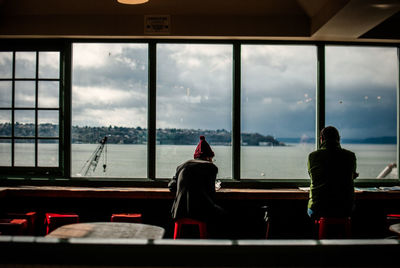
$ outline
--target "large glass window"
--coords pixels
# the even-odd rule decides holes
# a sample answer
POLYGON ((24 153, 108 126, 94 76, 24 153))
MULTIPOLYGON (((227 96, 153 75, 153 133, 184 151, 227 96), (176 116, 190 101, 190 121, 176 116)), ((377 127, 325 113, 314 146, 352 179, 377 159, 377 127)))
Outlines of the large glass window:
POLYGON ((200 135, 204 135, 215 153, 216 164, 219 169, 218 178, 231 178, 231 140, 232 78, 232 45, 179 44, 158 44, 157 49, 157 119, 156 178, 171 178, 175 173, 176 166, 192 158, 200 135))
POLYGON ((316 71, 316 48, 312 46, 268 45, 242 45, 242 79, 241 106, 241 178, 262 179, 304 179, 308 177, 306 165, 308 153, 315 149, 315 113, 316 71))
POLYGON ((72 104, 72 176, 83 176, 131 178, 145 178, 147 174, 147 95, 148 73, 148 44, 97 44, 75 43, 73 47, 73 81, 72 104))
POLYGON ((60 51, 10 51, 0 53, 0 166, 17 167, 59 167, 59 134, 60 84, 60 51))
POLYGON ((211 44, 161 40, 151 44, 140 41, 135 42, 73 43, 70 58, 69 41, 49 43, 41 42, 22 43, 15 47, 16 41, 2 43, 0 54, 0 170, 5 174, 29 174, 48 177, 67 176, 77 177, 136 179, 151 177, 157 179, 171 178, 179 164, 192 158, 200 136, 204 135, 214 151, 220 179, 237 179, 264 180, 284 180, 302 184, 309 178, 307 171, 307 155, 316 149, 316 125, 323 121, 340 129, 342 147, 356 152, 359 175, 363 179, 398 179, 397 167, 398 101, 398 48, 382 45, 373 47, 361 45, 326 45, 319 55, 324 55, 325 64, 320 77, 325 84, 320 93, 326 98, 316 101, 317 71, 317 46, 308 44, 266 44, 242 42, 240 47, 226 41, 211 44), (232 167, 233 163, 240 165, 240 174, 236 174, 238 166, 232 167), (234 105, 240 105, 240 110, 232 111, 234 105), (72 80, 67 76, 72 66, 72 80), (240 55, 240 62, 234 58, 240 55))
MULTIPOLYGON (((357 157, 358 171, 361 178, 376 178, 386 166, 396 162, 397 122, 397 104, 396 85, 398 77, 397 68, 397 53, 396 48, 333 46, 326 46, 326 124, 336 126, 341 134, 342 146, 355 152, 357 157)), ((390 179, 398 176, 392 171, 385 177, 390 179)))

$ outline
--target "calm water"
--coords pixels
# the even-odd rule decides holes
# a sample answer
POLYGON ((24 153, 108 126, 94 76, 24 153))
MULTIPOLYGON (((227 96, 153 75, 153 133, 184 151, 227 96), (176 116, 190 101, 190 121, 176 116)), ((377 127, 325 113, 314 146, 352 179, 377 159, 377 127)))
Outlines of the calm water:
MULTIPOLYGON (((315 149, 313 144, 292 144, 285 147, 242 147, 241 158, 242 158, 241 173, 242 178, 273 179, 308 179, 306 164, 307 155, 315 149)), ((135 178, 147 178, 147 145, 120 145, 110 144, 106 146, 107 154, 103 153, 95 172, 91 172, 88 176, 135 178), (102 166, 105 154, 107 158, 107 167, 105 173, 102 166)), ((354 144, 344 144, 343 147, 355 152, 357 157, 358 169, 361 178, 375 178, 389 163, 396 162, 396 145, 376 145, 354 144)), ((158 145, 156 155, 156 177, 161 178, 169 178, 173 176, 177 165, 193 157, 195 146, 184 146, 158 145)), ((73 176, 83 173, 82 168, 98 145, 95 144, 72 144, 72 172, 73 176)), ((230 178, 232 166, 231 161, 231 146, 213 146, 216 155, 215 162, 219 169, 218 178, 230 178)), ((39 144, 39 166, 56 166, 58 159, 57 144, 39 144)), ((15 157, 16 164, 22 166, 27 165, 34 166, 34 144, 17 144, 15 157)), ((0 164, 9 166, 11 162, 10 158, 11 150, 10 144, 1 143, 0 148, 0 164)))

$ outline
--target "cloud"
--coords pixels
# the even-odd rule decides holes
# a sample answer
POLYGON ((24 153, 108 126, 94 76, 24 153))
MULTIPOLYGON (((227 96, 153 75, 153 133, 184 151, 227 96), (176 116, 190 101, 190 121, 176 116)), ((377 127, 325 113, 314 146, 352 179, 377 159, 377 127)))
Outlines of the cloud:
MULTIPOLYGON (((265 135, 271 134, 277 137, 289 137, 314 136, 315 131, 316 87, 316 47, 311 45, 242 45, 242 95, 241 119, 243 132, 258 132, 265 135)), ((232 45, 180 44, 157 44, 157 128, 231 129, 232 122, 232 45)), ((73 95, 73 124, 77 123, 81 124, 135 126, 147 127, 147 110, 148 56, 147 45, 137 44, 74 44, 73 95)), ((378 135, 391 135, 396 132, 396 48, 337 47, 329 46, 326 50, 326 121, 343 129, 343 133, 349 138, 378 135)))
POLYGON ((137 44, 79 44, 74 46, 73 94, 73 125, 86 125, 105 126, 112 125, 130 127, 137 127, 135 126, 147 127, 147 45, 137 44))

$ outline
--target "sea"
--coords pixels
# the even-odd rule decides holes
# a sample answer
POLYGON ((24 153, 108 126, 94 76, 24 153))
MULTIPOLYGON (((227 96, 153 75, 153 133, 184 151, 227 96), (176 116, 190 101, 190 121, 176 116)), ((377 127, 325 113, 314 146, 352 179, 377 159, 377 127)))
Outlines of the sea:
MULTIPOLYGON (((134 178, 147 178, 147 145, 106 144, 95 168, 92 164, 88 170, 88 167, 98 144, 72 144, 71 165, 71 175, 75 177, 134 178)), ((241 151, 241 178, 248 179, 308 179, 307 166, 307 155, 315 149, 315 145, 306 143, 293 144, 285 146, 242 146, 241 151)), ((397 148, 395 144, 342 144, 342 147, 355 152, 357 159, 357 169, 360 178, 366 178, 375 179, 387 165, 396 162, 397 148)), ((156 178, 170 178, 174 175, 177 166, 187 160, 192 159, 195 148, 195 145, 156 145, 156 178)), ((212 146, 215 153, 215 163, 219 170, 218 179, 227 179, 232 178, 232 146, 212 146)), ((58 166, 58 144, 38 144, 38 166, 58 166)), ((24 143, 16 144, 15 153, 15 166, 34 166, 34 144, 24 143)), ((11 145, 7 143, 0 143, 0 166, 9 166, 11 162, 11 145)), ((392 173, 387 178, 396 178, 392 173)))

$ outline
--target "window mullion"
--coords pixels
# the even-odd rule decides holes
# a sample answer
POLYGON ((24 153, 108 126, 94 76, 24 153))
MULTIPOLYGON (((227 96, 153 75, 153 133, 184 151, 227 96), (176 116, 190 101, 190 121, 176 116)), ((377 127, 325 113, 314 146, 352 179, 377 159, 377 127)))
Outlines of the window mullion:
MULTIPOLYGON (((397 49, 397 164, 397 170, 399 169, 400 165, 400 46, 398 46, 397 49)), ((400 172, 397 172, 397 178, 400 179, 400 172)))
POLYGON ((147 175, 149 179, 155 180, 156 175, 156 111, 156 76, 157 66, 156 55, 157 51, 156 42, 150 42, 148 49, 148 86, 148 132, 147 153, 148 157, 147 170, 147 175))
POLYGON ((11 166, 14 167, 15 165, 15 73, 16 57, 16 53, 17 52, 13 51, 12 70, 12 90, 11 117, 11 166))
POLYGON ((39 126, 38 123, 38 95, 39 97, 38 91, 39 81, 38 83, 39 75, 39 53, 40 52, 36 51, 36 68, 35 75, 36 79, 35 80, 35 167, 38 167, 38 131, 39 126))
POLYGON ((72 100, 72 42, 66 42, 63 50, 60 54, 60 80, 59 85, 60 89, 59 110, 59 164, 64 177, 69 178, 71 177, 71 147, 72 138, 71 140, 72 122, 71 118, 72 100))
POLYGON ((240 169, 241 137, 241 75, 241 43, 235 42, 233 46, 233 91, 232 114, 232 175, 234 180, 240 180, 240 169))
POLYGON ((316 147, 319 148, 320 144, 319 135, 320 131, 325 127, 325 45, 320 43, 317 47, 317 75, 316 98, 316 131, 315 135, 316 143, 316 147))

